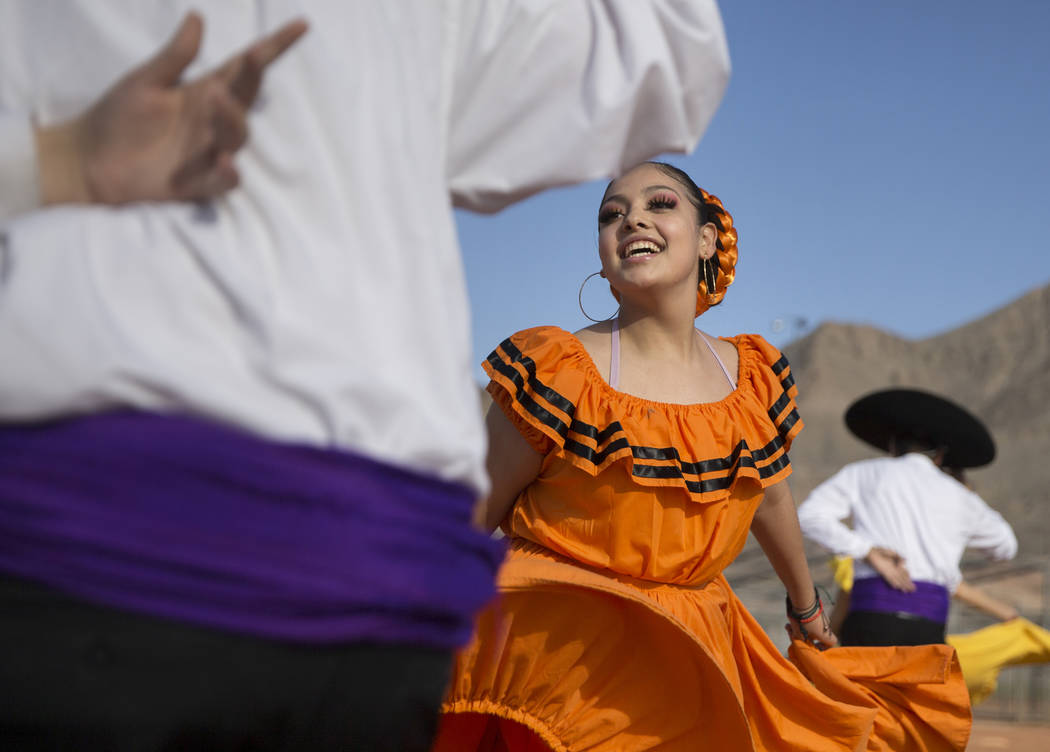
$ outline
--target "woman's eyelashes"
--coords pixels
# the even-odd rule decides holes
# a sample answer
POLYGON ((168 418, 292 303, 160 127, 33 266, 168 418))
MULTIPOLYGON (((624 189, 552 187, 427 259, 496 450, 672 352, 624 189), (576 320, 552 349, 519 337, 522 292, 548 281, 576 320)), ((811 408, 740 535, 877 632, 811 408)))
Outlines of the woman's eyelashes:
MULTIPOLYGON (((650 211, 669 210, 673 209, 677 206, 678 198, 671 194, 657 194, 648 199, 646 203, 646 209, 650 211)), ((601 209, 598 216, 598 221, 599 225, 604 225, 625 215, 626 211, 623 207, 613 205, 601 209)))
POLYGON ((658 209, 672 209, 676 207, 677 203, 677 198, 670 194, 657 194, 649 199, 647 208, 651 210, 658 209))

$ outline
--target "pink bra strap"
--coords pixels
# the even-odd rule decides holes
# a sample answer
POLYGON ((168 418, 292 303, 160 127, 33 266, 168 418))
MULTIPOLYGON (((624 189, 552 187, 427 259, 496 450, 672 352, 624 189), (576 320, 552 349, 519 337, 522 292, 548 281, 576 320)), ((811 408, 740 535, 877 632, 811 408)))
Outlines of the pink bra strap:
POLYGON ((736 389, 736 382, 715 350, 708 340, 707 336, 697 329, 697 331, 705 345, 706 345, 720 367, 732 389, 736 389))

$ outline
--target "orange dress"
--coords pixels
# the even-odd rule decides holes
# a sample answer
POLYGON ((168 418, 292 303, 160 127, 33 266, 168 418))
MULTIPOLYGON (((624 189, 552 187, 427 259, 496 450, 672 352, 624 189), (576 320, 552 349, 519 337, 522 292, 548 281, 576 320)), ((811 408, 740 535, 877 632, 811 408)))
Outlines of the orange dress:
POLYGON ((802 426, 794 400, 796 392, 787 359, 756 334, 730 338, 739 353, 738 387, 721 402, 689 405, 658 403, 616 391, 605 382, 576 336, 552 326, 521 331, 502 343, 485 363, 493 399, 544 458, 539 477, 523 491, 502 525, 512 544, 499 578, 500 597, 480 615, 474 639, 457 657, 435 751, 486 749, 630 752, 634 750, 963 750, 969 733, 970 711, 966 689, 951 647, 816 649, 797 640, 786 660, 732 592, 722 572, 743 547, 764 488, 789 476, 788 447, 802 426))

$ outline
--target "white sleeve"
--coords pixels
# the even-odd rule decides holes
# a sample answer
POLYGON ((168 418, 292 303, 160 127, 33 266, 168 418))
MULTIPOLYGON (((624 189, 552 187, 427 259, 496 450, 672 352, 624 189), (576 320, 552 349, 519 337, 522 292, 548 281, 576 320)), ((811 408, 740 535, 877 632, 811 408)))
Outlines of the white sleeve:
POLYGON ((452 65, 447 170, 453 202, 460 207, 489 213, 545 188, 609 176, 662 152, 694 150, 722 98, 729 76, 729 56, 721 18, 714 0, 468 0, 453 39, 456 58, 452 65))
POLYGON ((27 116, 0 112, 0 229, 13 217, 33 209, 39 205, 39 191, 35 139, 31 120, 27 116))
POLYGON ((859 560, 867 555, 873 544, 841 522, 851 515, 853 498, 857 498, 859 475, 852 466, 847 465, 811 492, 798 509, 799 522, 804 535, 838 556, 849 556, 859 560))
POLYGON ((1017 553, 1018 545, 1015 533, 1000 513, 993 509, 977 495, 971 493, 971 513, 970 536, 967 542, 967 546, 977 549, 990 558, 1001 561, 1014 558, 1017 553))

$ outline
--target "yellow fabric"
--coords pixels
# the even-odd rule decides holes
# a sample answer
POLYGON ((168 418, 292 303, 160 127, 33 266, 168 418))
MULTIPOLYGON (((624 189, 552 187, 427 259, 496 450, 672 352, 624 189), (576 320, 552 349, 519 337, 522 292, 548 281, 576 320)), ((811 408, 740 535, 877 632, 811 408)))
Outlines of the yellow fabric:
POLYGON ((849 593, 852 588, 854 572, 853 565, 853 561, 851 557, 845 557, 835 556, 830 560, 829 564, 832 568, 834 580, 842 592, 849 593))
POLYGON ((1050 632, 1024 618, 1018 618, 964 634, 948 635, 946 641, 956 649, 973 705, 981 702, 995 691, 1000 670, 1006 666, 1046 662, 1050 660, 1050 632))
POLYGON ((557 752, 741 750, 962 750, 969 732, 969 701, 951 647, 833 649, 823 653, 796 645, 806 675, 784 657, 734 594, 721 572, 743 546, 764 487, 788 476, 787 449, 801 427, 794 401, 795 388, 786 359, 757 335, 730 338, 739 353, 738 388, 720 403, 673 405, 643 400, 610 388, 575 336, 550 326, 518 333, 502 344, 486 363, 494 400, 544 458, 539 477, 522 493, 502 526, 512 545, 499 577, 500 598, 480 615, 474 640, 458 655, 435 751, 534 749, 535 742, 557 752), (529 747, 504 738, 488 747, 484 741, 505 720, 529 728, 529 747))

